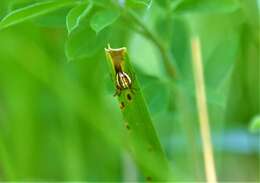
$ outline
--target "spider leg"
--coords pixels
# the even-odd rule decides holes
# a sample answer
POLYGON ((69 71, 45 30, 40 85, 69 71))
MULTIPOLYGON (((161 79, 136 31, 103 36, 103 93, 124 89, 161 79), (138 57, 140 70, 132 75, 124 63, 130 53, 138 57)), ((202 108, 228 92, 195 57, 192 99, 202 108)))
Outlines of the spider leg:
POLYGON ((116 97, 116 96, 120 96, 121 94, 121 89, 117 84, 116 86, 116 90, 113 96, 116 97))

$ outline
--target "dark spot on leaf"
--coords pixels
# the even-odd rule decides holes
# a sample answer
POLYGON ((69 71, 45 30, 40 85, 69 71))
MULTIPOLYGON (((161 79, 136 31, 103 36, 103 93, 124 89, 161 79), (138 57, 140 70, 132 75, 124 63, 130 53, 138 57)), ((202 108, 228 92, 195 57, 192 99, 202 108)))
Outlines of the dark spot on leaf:
POLYGON ((130 102, 132 100, 132 96, 128 93, 127 96, 127 98, 130 102))
POLYGON ((147 178, 146 176, 146 180, 150 182, 152 181, 152 177, 148 176, 147 178))
POLYGON ((127 130, 130 130, 130 127, 128 123, 126 121, 125 126, 127 130))
POLYGON ((124 102, 121 102, 120 105, 120 109, 124 109, 125 107, 125 106, 124 102))

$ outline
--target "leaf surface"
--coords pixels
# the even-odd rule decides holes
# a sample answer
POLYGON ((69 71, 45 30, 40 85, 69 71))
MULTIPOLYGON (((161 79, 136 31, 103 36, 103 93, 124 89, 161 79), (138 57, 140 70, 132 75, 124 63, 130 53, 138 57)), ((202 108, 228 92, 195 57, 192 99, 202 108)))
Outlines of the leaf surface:
POLYGON ((15 10, 10 13, 3 18, 0 23, 0 30, 23 22, 40 16, 54 11, 59 9, 62 8, 73 5, 77 3, 77 1, 46 1, 48 2, 43 2, 35 3, 31 5, 15 10))

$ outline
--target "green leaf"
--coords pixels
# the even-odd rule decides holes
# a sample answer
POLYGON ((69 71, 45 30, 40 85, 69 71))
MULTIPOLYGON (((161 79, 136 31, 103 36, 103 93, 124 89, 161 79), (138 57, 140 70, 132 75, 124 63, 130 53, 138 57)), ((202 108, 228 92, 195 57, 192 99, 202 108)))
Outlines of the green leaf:
POLYGON ((174 13, 217 13, 221 13, 232 12, 236 10, 240 7, 239 2, 236 0, 220 0, 222 1, 216 0, 199 0, 201 1, 193 0, 185 0, 178 4, 174 9, 174 13))
POLYGON ((77 1, 48 1, 46 2, 41 2, 30 5, 23 8, 18 9, 13 11, 4 17, 0 23, 0 30, 11 26, 34 18, 52 12, 61 8, 62 8, 73 5, 77 3, 77 1))
POLYGON ((69 61, 81 59, 92 56, 106 44, 107 31, 105 31, 101 32, 98 36, 90 27, 91 26, 87 26, 74 31, 70 34, 70 35, 68 40, 66 44, 66 55, 69 61))
POLYGON ((92 8, 93 4, 90 2, 84 2, 86 3, 82 3, 72 9, 71 10, 68 14, 66 18, 66 22, 67 28, 69 34, 75 29, 79 26, 81 19, 82 19, 89 14, 89 13, 92 8))
POLYGON ((184 0, 154 0, 156 3, 157 4, 162 8, 169 9, 167 10, 174 8, 175 6, 176 5, 182 1, 184 0))
POLYGON ((146 39, 138 34, 134 34, 129 42, 129 48, 130 52, 129 53, 135 66, 139 69, 145 74, 155 76, 159 78, 164 78, 165 74, 163 69, 161 66, 161 62, 159 54, 158 56, 158 52, 157 48, 146 39), (145 58, 147 59, 142 59, 145 58))
POLYGON ((97 32, 95 33, 99 33, 102 30, 108 26, 112 24, 119 18, 120 14, 120 12, 114 9, 108 9, 106 10, 102 10, 98 12, 91 18, 90 23, 91 28, 97 32))
POLYGON ((130 61, 128 57, 126 48, 113 49, 109 48, 106 50, 110 71, 112 75, 114 86, 117 90, 118 96, 118 100, 122 114, 123 114, 125 122, 126 131, 131 152, 133 156, 143 173, 147 180, 160 181, 165 181, 169 179, 170 173, 166 156, 163 151, 152 121, 152 119, 148 110, 144 97, 143 92, 140 87, 138 80, 135 75, 135 72, 131 65, 130 61), (114 66, 119 64, 122 66, 122 71, 126 74, 128 74, 131 81, 129 87, 119 90, 118 87, 116 78, 117 74, 114 66))
POLYGON ((115 4, 115 2, 119 4, 122 7, 126 6, 127 7, 133 8, 140 9, 146 8, 150 6, 152 2, 152 0, 115 0, 117 1, 113 0, 93 0, 94 3, 99 6, 103 7, 107 7, 114 6, 115 4))
POLYGON ((68 15, 67 20, 67 26, 70 34, 68 40, 66 44, 66 55, 69 61, 74 60, 82 59, 84 58, 93 56, 99 50, 105 46, 107 39, 108 30, 104 30, 102 31, 97 35, 95 31, 91 28, 90 23, 90 18, 92 14, 96 11, 91 3, 89 5, 83 6, 79 6, 74 9, 70 10, 73 11, 68 15))
POLYGON ((103 7, 107 7, 113 5, 113 1, 112 3, 113 0, 92 0, 93 3, 98 6, 103 7))
POLYGON ((152 2, 152 0, 125 0, 126 5, 130 7, 137 8, 146 8, 150 6, 152 2))
POLYGON ((9 12, 18 9, 28 6, 37 2, 36 0, 9 0, 9 12))
POLYGON ((165 8, 168 4, 169 6, 169 0, 155 0, 157 4, 163 8, 165 8))
POLYGON ((251 120, 249 129, 250 129, 251 132, 254 133, 260 132, 260 115, 255 116, 252 120, 251 120))
POLYGON ((156 114, 164 112, 166 112, 169 103, 170 95, 169 96, 169 91, 166 84, 163 82, 157 79, 158 80, 153 79, 155 80, 151 81, 150 82, 145 84, 143 90, 145 98, 146 100, 147 98, 147 103, 150 111, 153 116, 156 114))
POLYGON ((70 7, 66 7, 61 9, 60 9, 49 13, 45 15, 38 17, 34 19, 33 20, 33 21, 36 25, 41 27, 56 28, 65 28, 66 26, 66 21, 64 17, 66 17, 66 16, 70 10, 70 7))

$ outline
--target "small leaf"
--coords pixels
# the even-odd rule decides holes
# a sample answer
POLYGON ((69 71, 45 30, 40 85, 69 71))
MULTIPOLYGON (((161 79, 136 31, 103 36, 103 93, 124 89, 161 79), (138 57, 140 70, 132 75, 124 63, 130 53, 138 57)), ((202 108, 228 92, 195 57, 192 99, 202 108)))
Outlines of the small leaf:
POLYGON ((77 3, 77 1, 70 1, 66 0, 68 1, 53 1, 41 2, 30 5, 23 8, 18 9, 11 12, 11 13, 4 17, 0 23, 0 30, 11 26, 25 21, 54 11, 65 7, 70 6, 77 3))
POLYGON ((260 115, 259 115, 257 116, 256 116, 251 120, 250 125, 250 130, 253 134, 254 133, 260 132, 260 115))
POLYGON ((99 50, 103 47, 105 46, 107 34, 107 31, 103 31, 99 34, 98 35, 92 30, 90 26, 86 25, 76 29, 72 32, 71 33, 68 40, 66 44, 66 55, 69 61, 81 59, 92 56, 99 50))
POLYGON ((112 24, 119 18, 120 14, 117 10, 103 10, 98 12, 91 18, 90 23, 91 28, 97 32, 95 33, 99 33, 102 30, 108 26, 112 24))
POLYGON ((83 18, 89 13, 93 5, 91 3, 85 2, 87 3, 82 3, 72 9, 71 10, 68 14, 66 18, 66 22, 67 28, 69 34, 75 29, 78 27, 81 20, 83 18))

